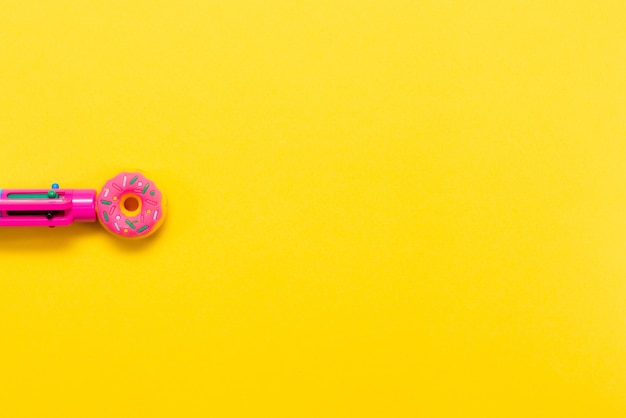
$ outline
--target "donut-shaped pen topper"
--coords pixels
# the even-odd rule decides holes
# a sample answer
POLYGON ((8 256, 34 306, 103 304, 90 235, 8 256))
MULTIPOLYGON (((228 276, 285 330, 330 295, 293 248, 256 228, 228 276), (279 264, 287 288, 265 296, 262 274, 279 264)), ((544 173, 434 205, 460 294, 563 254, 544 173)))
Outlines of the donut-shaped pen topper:
POLYGON ((58 184, 53 184, 50 189, 0 189, 0 226, 45 226, 52 227, 69 225, 75 222, 94 222, 98 220, 111 233, 122 238, 137 239, 152 235, 161 226, 165 216, 167 207, 165 197, 154 182, 137 172, 123 172, 106 182, 98 195, 95 189, 61 189, 58 184))

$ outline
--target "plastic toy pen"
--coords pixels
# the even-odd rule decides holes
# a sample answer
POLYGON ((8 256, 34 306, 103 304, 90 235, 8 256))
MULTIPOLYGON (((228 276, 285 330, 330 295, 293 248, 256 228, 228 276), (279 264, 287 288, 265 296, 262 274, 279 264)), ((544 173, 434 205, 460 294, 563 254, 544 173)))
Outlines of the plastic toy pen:
POLYGON ((96 210, 96 190, 78 189, 60 189, 56 183, 50 190, 0 189, 0 226, 66 226, 76 222, 93 222, 97 221, 96 210))
POLYGON ((117 236, 125 238, 143 238, 152 234, 160 227, 164 219, 166 208, 165 198, 157 187, 140 173, 132 172, 123 172, 107 182, 99 193, 91 189, 61 189, 58 184, 53 184, 50 189, 0 189, 0 227, 41 226, 53 227, 60 226, 67 226, 75 222, 94 222, 98 220, 108 231, 117 236))

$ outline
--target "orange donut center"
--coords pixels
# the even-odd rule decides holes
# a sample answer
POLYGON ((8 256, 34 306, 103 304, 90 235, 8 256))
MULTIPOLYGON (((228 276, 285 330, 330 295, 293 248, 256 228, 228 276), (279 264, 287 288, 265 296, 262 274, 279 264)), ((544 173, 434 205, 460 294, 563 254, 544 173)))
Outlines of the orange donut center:
POLYGON ((120 202, 120 209, 123 214, 127 217, 133 217, 138 215, 141 211, 141 205, 142 207, 141 201, 137 196, 130 194, 126 194, 121 197, 120 202))

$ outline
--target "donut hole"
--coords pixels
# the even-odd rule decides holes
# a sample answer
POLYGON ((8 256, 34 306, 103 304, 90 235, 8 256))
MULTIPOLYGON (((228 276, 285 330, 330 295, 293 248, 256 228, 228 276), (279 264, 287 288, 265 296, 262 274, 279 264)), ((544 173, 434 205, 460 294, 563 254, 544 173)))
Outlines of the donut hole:
POLYGON ((122 197, 120 203, 120 208, 123 214, 128 217, 132 217, 138 215, 141 210, 141 200, 135 195, 128 194, 123 196, 122 197))
POLYGON ((138 199, 132 196, 125 199, 124 203, 124 207, 127 211, 132 212, 136 211, 139 207, 139 203, 138 199))

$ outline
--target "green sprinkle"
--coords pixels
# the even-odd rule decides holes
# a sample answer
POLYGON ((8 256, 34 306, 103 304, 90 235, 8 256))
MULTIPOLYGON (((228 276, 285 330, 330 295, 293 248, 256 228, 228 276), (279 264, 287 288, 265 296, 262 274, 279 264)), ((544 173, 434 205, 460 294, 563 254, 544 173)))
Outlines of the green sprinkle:
POLYGON ((135 176, 130 182, 131 185, 135 183, 138 179, 138 176, 135 176))
POLYGON ((106 211, 103 211, 103 216, 106 222, 110 221, 109 220, 109 219, 108 215, 106 211))
POLYGON ((112 203, 111 201, 103 200, 101 200, 101 203, 105 205, 111 205, 112 203))
POLYGON ((135 225, 131 222, 128 220, 124 221, 133 229, 135 229, 135 225))
POLYGON ((48 198, 57 198, 58 196, 58 194, 53 190, 49 190, 47 194, 48 198))
POLYGON ((146 230, 147 228, 148 230, 148 225, 144 225, 144 226, 140 228, 137 232, 138 233, 140 233, 146 230))
POLYGON ((155 195, 155 191, 153 189, 150 193, 151 196, 154 196, 155 195))
POLYGON ((150 185, 151 184, 147 183, 146 184, 142 192, 142 194, 145 194, 148 189, 150 185))

